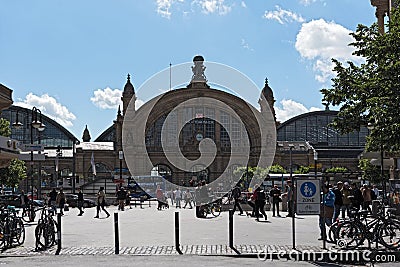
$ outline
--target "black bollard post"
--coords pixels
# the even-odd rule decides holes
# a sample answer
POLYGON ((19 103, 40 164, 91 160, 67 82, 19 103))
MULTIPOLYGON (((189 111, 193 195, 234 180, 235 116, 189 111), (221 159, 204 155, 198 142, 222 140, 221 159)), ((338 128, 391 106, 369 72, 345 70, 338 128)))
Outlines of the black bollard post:
POLYGON ((176 211, 175 214, 175 247, 176 251, 180 254, 183 254, 180 248, 179 235, 180 230, 179 227, 179 212, 176 211))
POLYGON ((119 238, 118 221, 118 214, 116 211, 114 214, 114 224, 115 234, 114 232, 115 238, 115 254, 118 255, 119 253, 119 238))
POLYGON ((55 255, 59 255, 61 250, 61 212, 57 214, 57 249, 55 255))
POLYGON ((230 209, 229 212, 229 246, 232 250, 234 248, 233 243, 233 217, 234 213, 232 209, 230 209))

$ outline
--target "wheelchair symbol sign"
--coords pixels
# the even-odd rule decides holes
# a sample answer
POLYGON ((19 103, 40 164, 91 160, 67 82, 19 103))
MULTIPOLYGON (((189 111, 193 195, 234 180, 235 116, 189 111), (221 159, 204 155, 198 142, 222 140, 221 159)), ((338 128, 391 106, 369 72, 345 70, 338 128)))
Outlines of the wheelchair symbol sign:
POLYGON ((305 182, 301 184, 300 191, 303 197, 307 197, 308 198, 313 197, 316 193, 316 185, 314 183, 310 182, 305 182))

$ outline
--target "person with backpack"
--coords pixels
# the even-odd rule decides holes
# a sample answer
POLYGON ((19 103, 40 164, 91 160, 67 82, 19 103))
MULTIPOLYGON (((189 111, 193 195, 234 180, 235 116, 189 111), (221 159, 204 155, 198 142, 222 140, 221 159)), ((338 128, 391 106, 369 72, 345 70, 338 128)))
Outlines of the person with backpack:
POLYGON ((265 212, 264 208, 266 201, 266 195, 264 191, 259 187, 255 190, 257 196, 255 202, 255 211, 256 221, 259 221, 260 213, 263 215, 264 215, 265 220, 267 220, 267 216, 265 212))
POLYGON ((243 210, 240 204, 241 191, 239 187, 236 185, 232 190, 232 198, 234 199, 233 214, 236 210, 236 206, 239 210, 239 215, 241 215, 243 214, 243 210))

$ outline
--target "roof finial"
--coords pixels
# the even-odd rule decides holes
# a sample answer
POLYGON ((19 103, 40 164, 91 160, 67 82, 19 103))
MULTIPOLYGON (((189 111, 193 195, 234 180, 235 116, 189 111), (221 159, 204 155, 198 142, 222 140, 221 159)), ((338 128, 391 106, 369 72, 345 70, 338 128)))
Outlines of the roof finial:
POLYGON ((265 85, 268 85, 268 78, 266 76, 265 81, 265 85))
POLYGON ((128 72, 127 79, 129 82, 130 80, 130 74, 128 72))
POLYGON ((119 117, 121 114, 120 104, 118 107, 118 113, 117 113, 119 117))

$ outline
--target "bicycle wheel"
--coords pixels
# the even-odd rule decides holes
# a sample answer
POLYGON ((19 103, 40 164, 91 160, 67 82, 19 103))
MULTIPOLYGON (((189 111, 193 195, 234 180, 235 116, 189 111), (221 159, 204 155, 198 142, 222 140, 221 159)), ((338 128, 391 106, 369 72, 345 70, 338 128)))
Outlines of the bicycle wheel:
POLYGON ((52 229, 52 228, 47 225, 43 223, 39 224, 38 224, 35 230, 36 246, 37 249, 41 250, 49 248, 54 244, 55 240, 55 233, 52 229))
POLYGON ((338 226, 336 232, 336 243, 339 247, 344 248, 351 249, 355 248, 359 246, 363 243, 365 239, 365 235, 361 226, 354 222, 347 221, 338 226))
POLYGON ((387 221, 381 225, 380 226, 378 230, 379 235, 378 233, 380 243, 386 247, 386 248, 393 249, 398 249, 400 246, 400 226, 397 222, 387 221))
POLYGON ((13 229, 12 233, 13 243, 15 242, 17 245, 21 245, 24 243, 25 239, 25 230, 24 225, 21 219, 19 218, 14 218, 13 221, 13 229))
POLYGON ((221 205, 214 204, 213 206, 212 204, 211 211, 211 212, 214 217, 218 217, 221 213, 221 205))

